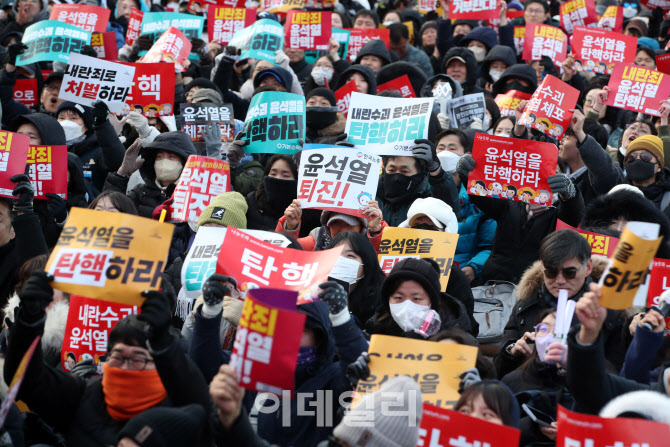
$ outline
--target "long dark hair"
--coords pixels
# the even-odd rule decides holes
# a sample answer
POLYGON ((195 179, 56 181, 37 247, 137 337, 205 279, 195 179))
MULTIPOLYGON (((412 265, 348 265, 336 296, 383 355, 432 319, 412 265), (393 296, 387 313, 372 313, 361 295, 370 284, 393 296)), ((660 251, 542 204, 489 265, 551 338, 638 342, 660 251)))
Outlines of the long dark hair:
POLYGON ((88 209, 94 209, 100 201, 106 197, 108 197, 113 205, 118 211, 122 213, 134 215, 138 215, 137 209, 131 200, 124 194, 120 192, 111 190, 106 190, 101 193, 97 196, 95 198, 88 207, 88 209))
MULTIPOLYGON (((532 370, 534 362, 539 359, 539 355, 536 348, 534 349, 532 355, 521 365, 517 368, 522 372, 522 376, 528 377, 533 374, 532 370)), ((535 324, 539 324, 548 316, 556 313, 556 308, 547 308, 541 311, 537 320, 535 324)))
MULTIPOLYGON (((268 176, 273 166, 277 161, 282 160, 286 162, 289 166, 293 174, 295 180, 299 179, 298 178, 298 168, 292 157, 286 155, 280 154, 276 154, 271 157, 268 161, 265 167, 263 178, 268 176)), ((265 197, 264 190, 265 192, 264 183, 262 180, 255 193, 256 200, 260 200, 260 199, 265 197)))
POLYGON ((487 407, 496 413, 505 426, 516 427, 517 423, 513 420, 510 409, 515 405, 518 405, 511 391, 504 385, 497 381, 485 380, 468 386, 463 393, 453 409, 457 411, 463 406, 473 401, 479 395, 481 395, 487 407))

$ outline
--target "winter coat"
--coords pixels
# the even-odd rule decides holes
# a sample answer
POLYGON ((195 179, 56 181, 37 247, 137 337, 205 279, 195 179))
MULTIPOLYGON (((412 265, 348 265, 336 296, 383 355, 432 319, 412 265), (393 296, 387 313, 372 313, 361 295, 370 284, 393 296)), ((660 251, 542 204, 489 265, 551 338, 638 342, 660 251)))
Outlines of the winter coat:
POLYGON ((248 208, 246 216, 247 218, 247 229, 270 231, 275 231, 278 221, 284 214, 285 209, 275 209, 272 203, 269 203, 265 197, 258 199, 256 197, 256 191, 251 191, 246 197, 248 208))
POLYGON ((581 143, 578 142, 577 146, 581 157, 587 169, 579 175, 573 180, 575 186, 581 193, 586 206, 599 196, 606 193, 616 185, 623 182, 623 173, 618 165, 612 161, 605 149, 600 146, 592 136, 588 135, 586 139, 581 143))
POLYGON ((658 353, 662 346, 664 341, 664 332, 654 332, 646 327, 642 326, 638 326, 635 331, 632 341, 627 350, 624 362, 619 375, 627 379, 634 380, 639 383, 644 384, 649 384, 651 380, 650 373, 652 369, 658 353))
POLYGON ((535 390, 542 391, 557 391, 566 387, 565 376, 558 373, 558 369, 556 365, 543 362, 535 355, 530 364, 524 367, 521 367, 505 375, 501 380, 502 383, 509 387, 511 391, 515 394, 526 391, 531 391, 535 390))
POLYGON ((238 166, 231 172, 231 181, 234 190, 245 196, 252 192, 255 192, 261 183, 264 173, 264 168, 262 164, 255 160, 251 160, 238 166))
POLYGON ((497 34, 493 28, 485 26, 476 27, 462 38, 462 39, 459 43, 460 46, 467 48, 470 42, 474 40, 478 41, 482 43, 486 46, 487 51, 489 51, 494 47, 499 44, 497 34))
POLYGON ((353 73, 357 73, 361 74, 364 78, 368 85, 368 90, 367 94, 372 95, 376 95, 376 86, 377 86, 375 74, 371 68, 363 65, 356 64, 348 68, 343 72, 340 75, 334 89, 332 90, 336 91, 343 86, 348 82, 349 78, 353 73))
POLYGON ((304 58, 295 64, 289 66, 296 75, 300 83, 304 84, 308 78, 312 78, 311 77, 312 64, 308 63, 304 58))
POLYGON ((421 66, 404 61, 397 61, 380 68, 376 74, 377 85, 381 85, 394 80, 404 75, 408 76, 410 84, 414 92, 418 94, 421 90, 422 87, 430 77, 427 72, 425 72, 421 66))
POLYGON ((383 62, 383 66, 392 63, 392 58, 390 53, 385 44, 382 40, 378 39, 372 39, 365 43, 358 53, 355 60, 354 64, 360 64, 363 57, 370 55, 379 57, 383 62))
POLYGON ((477 85, 477 81, 479 77, 479 68, 473 52, 466 48, 458 47, 451 48, 443 57, 441 64, 442 69, 441 72, 446 73, 447 62, 453 57, 459 57, 465 60, 467 72, 466 80, 461 83, 464 95, 476 93, 483 93, 486 91, 477 85))
POLYGON ((434 73, 432 65, 429 58, 425 52, 413 46, 408 44, 407 50, 404 56, 398 60, 416 65, 424 72, 427 77, 432 77, 434 73))
POLYGON ((89 195, 86 181, 84 177, 82 162, 76 154, 68 152, 68 168, 69 178, 66 202, 69 210, 73 207, 79 207, 86 208, 90 200, 94 198, 89 195))
POLYGON ((460 269, 470 265, 475 271, 475 279, 480 280, 483 266, 490 255, 497 225, 496 221, 489 218, 474 205, 470 201, 465 187, 462 184, 459 195, 460 201, 460 217, 458 227, 458 232, 459 236, 454 259, 459 265, 460 269))
MULTIPOLYGON (((648 199, 667 216, 670 217, 670 205, 662 209, 662 204, 663 198, 666 193, 670 193, 670 168, 663 167, 662 171, 656 174, 656 181, 652 185, 646 186, 637 186, 647 199, 648 199)), ((627 176, 626 183, 633 184, 627 176)))
POLYGON ((346 119, 342 113, 338 112, 336 115, 336 120, 331 124, 322 129, 318 130, 307 128, 306 135, 307 139, 313 144, 334 144, 334 139, 332 138, 343 134, 346 126, 346 119), (331 143, 327 140, 333 140, 333 142, 331 143))

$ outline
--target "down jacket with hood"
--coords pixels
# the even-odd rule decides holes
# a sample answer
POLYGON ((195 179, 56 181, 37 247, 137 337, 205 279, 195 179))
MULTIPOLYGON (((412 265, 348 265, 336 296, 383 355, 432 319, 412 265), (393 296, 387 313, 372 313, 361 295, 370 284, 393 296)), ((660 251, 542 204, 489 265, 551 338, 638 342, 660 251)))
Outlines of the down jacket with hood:
POLYGON ((467 72, 466 80, 461 83, 464 95, 476 93, 483 93, 486 91, 477 85, 477 81, 479 76, 479 68, 473 52, 466 48, 454 47, 449 50, 444 56, 441 62, 441 73, 446 73, 447 66, 450 59, 456 57, 462 58, 465 61, 467 72))
POLYGON ((515 78, 523 79, 529 83, 529 87, 525 87, 522 91, 531 94, 537 89, 537 74, 534 68, 525 64, 515 64, 508 67, 499 80, 494 83, 493 87, 492 95, 494 98, 499 94, 505 93, 510 89, 505 86, 508 79, 515 78))
POLYGON ((379 39, 372 39, 365 43, 358 53, 354 63, 359 64, 364 56, 370 55, 379 57, 383 62, 383 66, 392 63, 392 57, 389 51, 383 41, 379 39))
POLYGON ((495 45, 487 54, 481 66, 481 75, 478 81, 480 87, 485 88, 487 84, 493 85, 496 81, 490 76, 491 64, 495 61, 501 61, 506 64, 508 68, 515 64, 517 60, 514 49, 504 45, 495 45))
POLYGON ((69 178, 66 204, 67 203, 68 210, 74 207, 79 207, 86 208, 93 197, 91 197, 88 193, 86 182, 84 176, 82 162, 76 154, 68 152, 68 166, 69 178))
POLYGON ((349 77, 354 73, 358 73, 362 75, 368 84, 368 89, 367 94, 372 95, 376 95, 376 88, 377 84, 375 74, 373 70, 369 67, 358 64, 353 65, 344 71, 339 77, 336 86, 333 90, 336 91, 344 85, 349 81, 349 77))
POLYGON ((377 85, 381 85, 388 82, 407 74, 414 92, 419 92, 426 81, 428 79, 426 73, 420 69, 417 65, 402 61, 394 62, 383 67, 376 72, 376 79, 377 85))

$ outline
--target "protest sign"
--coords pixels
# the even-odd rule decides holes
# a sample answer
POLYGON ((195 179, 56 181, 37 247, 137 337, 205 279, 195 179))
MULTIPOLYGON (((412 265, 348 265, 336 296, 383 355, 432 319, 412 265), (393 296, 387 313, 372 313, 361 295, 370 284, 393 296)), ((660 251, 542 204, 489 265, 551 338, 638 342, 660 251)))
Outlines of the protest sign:
POLYGON ((233 8, 215 5, 208 5, 208 18, 207 23, 209 40, 214 41, 222 45, 228 44, 235 33, 253 24, 256 19, 256 8, 247 9, 243 8, 233 8))
POLYGON ((646 7, 651 10, 656 10, 654 9, 660 8, 666 11, 670 10, 670 0, 641 0, 640 3, 646 7))
POLYGON ((106 31, 111 11, 107 8, 99 6, 80 4, 55 4, 52 8, 49 20, 57 21, 75 26, 89 32, 97 32, 102 33, 106 31))
POLYGON ((453 0, 449 2, 449 19, 454 20, 486 20, 499 18, 500 13, 497 7, 497 0, 453 0))
POLYGON ((486 111, 486 105, 483 93, 476 93, 447 100, 446 106, 450 122, 453 127, 461 129, 469 128, 475 118, 479 118, 483 122, 486 111))
POLYGON ((547 74, 528 102, 518 123, 538 130, 559 140, 560 140, 568 127, 573 114, 569 110, 574 109, 580 95, 580 91, 551 75, 547 74))
POLYGON ((407 375, 417 382, 422 394, 423 401, 439 407, 452 408, 459 399, 458 391, 460 380, 459 375, 475 366, 478 348, 464 345, 439 343, 437 342, 374 334, 371 338, 368 352, 371 360, 369 364, 370 374, 367 378, 359 381, 356 391, 358 395, 378 390, 388 379, 401 375, 407 375))
POLYGON ((424 402, 419 433, 419 439, 418 446, 426 447, 447 446, 470 447, 515 446, 519 445, 520 433, 518 429, 476 418, 456 411, 438 407, 424 402))
POLYGON ((582 71, 593 72, 599 74, 611 74, 616 63, 620 63, 626 61, 634 60, 637 47, 637 38, 609 31, 601 30, 589 27, 582 27, 580 26, 575 28, 572 44, 572 49, 575 59, 574 68, 578 71, 582 71))
POLYGON ((567 56, 568 39, 561 29, 548 25, 532 23, 526 23, 524 37, 523 55, 522 58, 527 61, 541 60, 542 56, 547 56, 553 61, 556 66, 560 66, 567 56))
POLYGON ((252 97, 246 117, 244 127, 245 137, 250 143, 243 148, 246 153, 266 153, 293 154, 302 149, 299 140, 305 138, 305 96, 282 92, 261 92, 252 97))
MULTIPOLYGON (((255 22, 252 26, 241 31, 242 32, 251 33, 250 38, 246 46, 242 47, 243 50, 240 56, 240 61, 248 58, 265 60, 274 63, 276 56, 276 51, 283 49, 284 43, 284 29, 281 24, 274 20, 270 19, 262 19, 255 22)), ((233 45, 232 41, 229 45, 233 45)))
POLYGON ((288 290, 301 291, 325 281, 342 251, 342 246, 320 251, 307 251, 278 247, 258 239, 232 227, 228 227, 227 233, 218 259, 216 272, 236 278, 238 282, 238 287, 248 289, 250 285, 288 290))
POLYGON ((434 260, 440 266, 440 282, 442 289, 446 288, 449 278, 459 235, 454 233, 440 232, 407 228, 388 227, 384 229, 378 255, 378 259, 381 268, 387 276, 395 264, 406 258, 422 258, 434 260))
POLYGON ((623 29, 623 7, 619 6, 612 5, 607 7, 607 8, 598 22, 597 28, 602 29, 606 31, 611 31, 619 33, 622 33, 623 29))
POLYGON ((332 31, 332 27, 331 18, 332 12, 328 11, 298 11, 292 10, 288 12, 285 27, 285 35, 286 47, 290 48, 306 50, 323 50, 327 51, 329 47, 329 41, 332 31))
POLYGON ((414 144, 414 139, 427 139, 429 118, 433 108, 434 98, 403 98, 381 97, 354 92, 352 95, 345 130, 348 136, 347 140, 356 146, 377 155, 412 156, 411 148, 414 144))
POLYGON ((511 90, 503 94, 498 94, 494 100, 498 106, 500 110, 502 116, 515 116, 514 111, 520 102, 524 100, 529 100, 532 95, 527 93, 515 90, 511 90))
POLYGON ((122 115, 126 115, 132 110, 141 113, 145 116, 149 117, 162 116, 173 116, 173 112, 175 77, 175 68, 174 64, 168 63, 123 63, 135 68, 132 89, 130 93, 126 98, 126 102, 122 111, 122 115))
POLYGON ((525 40, 525 32, 526 28, 523 26, 514 26, 514 45, 517 56, 521 56, 524 50, 525 40))
POLYGON ((385 83, 377 86, 377 94, 383 91, 395 90, 401 93, 404 98, 417 98, 407 74, 401 76, 385 83))
MULTIPOLYGON (((204 17, 191 14, 167 12, 148 12, 143 15, 141 26, 141 35, 148 35, 154 44, 165 32, 171 28, 175 28, 182 32, 186 37, 187 42, 195 38, 201 38, 205 21, 204 17)), ((139 55, 143 55, 142 51, 139 55)))
POLYGON ((347 117, 350 106, 352 93, 357 92, 358 90, 355 81, 356 80, 352 80, 343 85, 343 86, 334 92, 336 98, 338 111, 340 113, 347 117))
POLYGON ((197 223, 202 212, 210 203, 213 198, 230 190, 230 168, 228 163, 222 160, 195 155, 190 155, 187 160, 175 187, 173 195, 173 202, 170 206, 171 220, 192 222, 197 223))
POLYGON ((418 9, 421 14, 425 14, 429 12, 435 11, 438 5, 438 0, 419 0, 418 3, 418 9))
POLYGON ((572 227, 561 220, 557 218, 556 230, 565 229, 571 229, 581 234, 586 239, 590 246, 592 255, 599 255, 608 257, 612 257, 619 242, 619 238, 599 234, 572 227))
MULTIPOLYGON (((506 13, 506 17, 509 23, 513 20, 518 17, 522 17, 524 15, 524 11, 522 10, 511 9, 507 9, 506 13)), ((499 30, 499 26, 500 20, 498 16, 494 19, 490 19, 483 22, 491 26, 498 34, 499 30)), ((518 28, 523 28, 522 26, 518 28)), ((514 27, 515 29, 518 27, 514 27)), ((523 33, 522 35, 521 37, 523 37, 523 33)))
POLYGON ((562 406, 558 404, 557 413, 558 430, 556 440, 556 446, 573 447, 617 447, 621 446, 642 447, 659 447, 666 446, 669 432, 667 424, 638 418, 602 418, 597 416, 578 413, 567 410, 562 406))
POLYGON ((102 33, 94 32, 91 38, 91 46, 96 50, 97 56, 100 59, 106 60, 114 62, 118 60, 118 52, 116 46, 116 36, 115 32, 111 31, 102 33))
POLYGON ((232 104, 196 103, 198 104, 183 103, 179 105, 181 110, 180 119, 180 123, 181 131, 190 136, 198 153, 204 153, 205 149, 203 134, 205 127, 212 125, 217 125, 221 130, 221 142, 231 142, 234 138, 235 125, 232 104))
POLYGON ((347 150, 340 146, 335 146, 316 144, 304 145, 300 163, 297 199, 301 202, 301 209, 314 208, 359 216, 365 218, 363 211, 371 200, 375 200, 382 162, 381 158, 366 151, 353 149, 347 150))
POLYGON ((291 291, 271 289, 251 289, 245 300, 229 364, 236 371, 239 384, 249 390, 282 395, 282 390, 292 391, 294 387, 294 377, 302 334, 307 314, 296 312, 297 293, 291 291))
POLYGON ((274 13, 285 13, 291 10, 304 8, 304 0, 261 0, 261 7, 266 11, 274 13))
POLYGON ((111 113, 121 113, 127 97, 130 92, 135 72, 134 67, 107 61, 79 54, 73 53, 67 66, 59 94, 59 98, 91 107, 98 100, 104 101, 111 113))
POLYGON ((69 308, 65 333, 61 350, 62 371, 70 371, 77 362, 87 359, 92 359, 97 368, 96 375, 101 375, 107 351, 109 335, 113 327, 126 316, 133 314, 138 314, 140 310, 139 301, 135 304, 120 304, 74 295, 70 295, 69 308))
POLYGON ((67 63, 69 59, 70 53, 78 53, 84 45, 89 45, 91 40, 91 33, 72 25, 52 20, 42 20, 26 28, 22 41, 28 48, 21 54, 17 58, 16 66, 21 66, 43 61, 57 61, 67 63))
POLYGON ((0 197, 16 198, 12 194, 13 190, 17 184, 8 180, 15 175, 24 174, 29 150, 30 138, 26 135, 5 131, 0 131, 0 197))
POLYGON ((472 155, 476 163, 475 169, 469 173, 467 189, 469 195, 488 196, 500 199, 521 201, 527 203, 536 203, 544 205, 551 205, 552 194, 547 181, 548 177, 556 173, 558 153, 555 144, 488 135, 477 132, 475 138, 472 155))
POLYGON ((656 116, 660 116, 659 111, 661 101, 667 100, 670 95, 670 76, 660 72, 632 64, 617 64, 614 68, 608 85, 612 92, 603 104, 656 116))
POLYGON ((670 54, 662 54, 664 55, 659 55, 655 58, 657 69, 660 72, 666 74, 670 74, 670 54))
POLYGON ((135 40, 141 33, 141 26, 143 19, 143 15, 144 13, 137 9, 133 7, 131 14, 128 25, 128 29, 126 35, 126 42, 131 48, 135 40))
POLYGON ((30 145, 26 161, 30 166, 29 176, 35 190, 34 195, 34 199, 48 199, 47 194, 56 194, 65 199, 67 194, 68 176, 67 146, 36 146, 30 145))
POLYGON ((355 62, 357 55, 361 48, 369 41, 374 39, 378 39, 383 41, 387 49, 389 49, 390 41, 390 30, 386 29, 346 29, 350 32, 347 56, 349 60, 353 63, 355 62))
POLYGON ((0 407, 0 429, 2 429, 8 413, 11 407, 14 403, 27 369, 29 363, 39 342, 41 336, 37 336, 33 341, 27 351, 23 355, 10 384, 7 392, 3 399, 2 405, 0 407))
POLYGON ((651 262, 663 238, 658 236, 659 232, 659 225, 650 223, 629 221, 623 231, 613 257, 609 259, 608 264, 600 279, 599 284, 602 294, 600 304, 605 307, 616 310, 622 310, 631 306, 639 287, 643 284, 651 262))
POLYGON ((184 70, 183 63, 188 57, 192 47, 192 45, 188 38, 178 29, 174 27, 169 27, 154 44, 148 52, 140 59, 140 63, 170 62, 175 64, 175 69, 182 71, 184 70))
POLYGON ((569 35, 573 34, 575 27, 580 26, 585 26, 598 21, 594 0, 571 0, 560 5, 560 24, 562 29, 569 35))
POLYGON ((115 302, 134 305, 142 302, 141 292, 147 290, 158 290, 160 286, 161 274, 164 269, 173 231, 173 225, 123 213, 106 212, 73 207, 70 212, 57 244, 49 259, 45 270, 55 278, 52 284, 54 288, 73 294, 115 302))
MULTIPOLYGON (((648 280, 647 298, 646 307, 655 306, 659 308, 661 304, 660 300, 661 294, 670 288, 670 261, 665 259, 654 259, 652 262, 650 274, 648 280)), ((670 316, 665 317, 665 336, 670 336, 670 316)))
POLYGON ((312 10, 332 10, 335 4, 335 0, 304 0, 303 9, 312 10))
MULTIPOLYGON (((350 36, 350 32, 351 31, 337 28, 332 28, 332 32, 331 37, 336 40, 339 44, 338 55, 342 60, 347 58, 348 47, 350 36)), ((307 63, 314 64, 318 58, 329 53, 326 51, 319 51, 313 50, 311 51, 305 51, 305 59, 307 63)))
POLYGON ((17 79, 14 86, 13 93, 13 99, 29 107, 31 107, 37 104, 37 97, 38 93, 37 84, 37 79, 17 79))

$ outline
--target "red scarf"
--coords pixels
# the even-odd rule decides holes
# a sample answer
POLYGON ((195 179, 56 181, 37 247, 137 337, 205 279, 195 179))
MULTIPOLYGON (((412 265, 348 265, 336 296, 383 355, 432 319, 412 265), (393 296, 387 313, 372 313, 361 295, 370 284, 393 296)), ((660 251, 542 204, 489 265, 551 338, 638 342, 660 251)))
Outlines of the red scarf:
POLYGON ((108 413, 114 420, 121 421, 127 420, 158 404, 165 399, 167 393, 159 376, 157 370, 145 370, 141 371, 129 370, 113 367, 105 364, 102 382, 103 392, 108 413))

